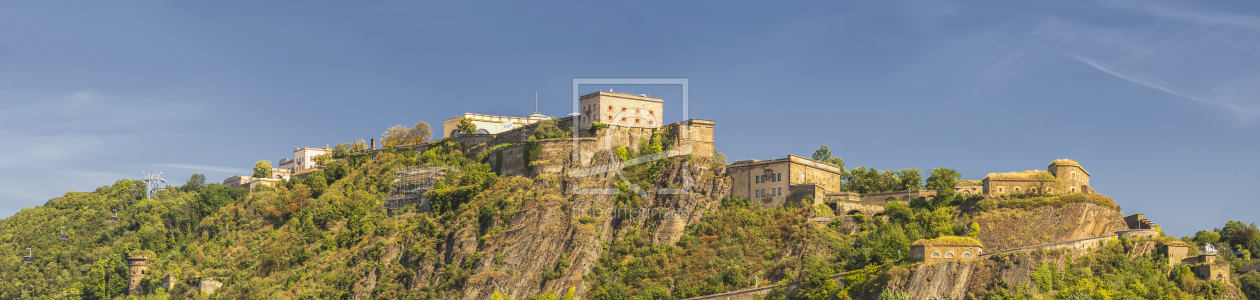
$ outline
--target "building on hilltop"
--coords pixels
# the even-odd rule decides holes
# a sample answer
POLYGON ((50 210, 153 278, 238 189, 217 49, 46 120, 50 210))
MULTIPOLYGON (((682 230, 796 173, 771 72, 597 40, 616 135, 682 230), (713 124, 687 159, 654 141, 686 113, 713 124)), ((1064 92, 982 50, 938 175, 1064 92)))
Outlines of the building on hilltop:
POLYGON ((320 148, 294 148, 293 163, 290 172, 294 174, 302 173, 307 170, 320 169, 314 158, 321 155, 326 155, 331 153, 331 147, 326 147, 320 148))
POLYGON ((973 260, 978 258, 983 252, 983 244, 978 240, 968 237, 947 236, 934 239, 925 239, 919 240, 911 244, 910 251, 910 255, 917 259, 921 259, 927 263, 940 261, 961 260, 973 260))
POLYGON ((789 154, 786 158, 765 161, 751 160, 736 161, 727 167, 727 174, 733 178, 732 193, 745 199, 754 200, 764 206, 779 207, 790 201, 799 201, 812 196, 814 203, 807 203, 810 205, 824 203, 827 194, 839 192, 843 171, 838 167, 823 163, 807 158, 789 154))
POLYGON ((993 173, 986 176, 981 182, 985 196, 999 196, 1013 193, 1038 194, 1092 193, 1089 183, 1090 174, 1079 165, 1076 161, 1068 159, 1053 160, 1049 165, 1047 171, 1034 170, 1008 173, 993 173))
POLYGON ((497 134, 546 120, 551 118, 536 112, 526 117, 519 117, 497 116, 472 113, 464 113, 463 115, 443 121, 443 139, 462 134, 497 134), (462 119, 468 119, 479 129, 474 133, 464 133, 458 131, 458 125, 462 119))
POLYGON ((663 126, 663 100, 642 95, 638 95, 610 92, 598 92, 584 95, 579 98, 580 108, 577 123, 579 129, 584 130, 590 128, 594 122, 630 127, 649 128, 657 128, 663 126))

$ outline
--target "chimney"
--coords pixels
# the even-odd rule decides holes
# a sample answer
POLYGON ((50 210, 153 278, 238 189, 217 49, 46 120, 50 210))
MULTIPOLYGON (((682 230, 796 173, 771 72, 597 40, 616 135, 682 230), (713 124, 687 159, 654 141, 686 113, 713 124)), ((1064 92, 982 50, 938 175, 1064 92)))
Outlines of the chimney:
POLYGON ((371 146, 370 150, 376 150, 375 138, 371 138, 371 146))

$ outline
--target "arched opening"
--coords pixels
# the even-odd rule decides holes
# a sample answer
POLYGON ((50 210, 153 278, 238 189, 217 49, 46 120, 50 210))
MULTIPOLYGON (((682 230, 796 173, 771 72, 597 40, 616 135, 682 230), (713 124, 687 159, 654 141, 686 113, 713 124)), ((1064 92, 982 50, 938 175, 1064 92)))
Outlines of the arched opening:
POLYGON ((902 199, 900 200, 905 201, 909 201, 909 196, 902 196, 902 199))
POLYGON ((897 199, 894 197, 889 197, 885 198, 886 203, 888 201, 894 201, 897 199))
POLYGON ((1071 187, 1070 191, 1073 193, 1077 192, 1077 191, 1076 187, 1071 187))
POLYGON ((972 258, 972 255, 968 252, 964 252, 961 258, 968 259, 972 258))
POLYGON ((931 256, 934 258, 941 258, 941 254, 938 252, 933 252, 931 256))
POLYGON ((490 133, 486 130, 482 129, 478 129, 477 132, 477 134, 488 134, 490 133))
POLYGON ((955 255, 951 252, 947 252, 945 255, 945 258, 953 258, 954 256, 955 255))
POLYGON ((852 210, 845 214, 850 216, 855 215, 862 214, 861 211, 857 210, 852 210))
POLYGON ((970 191, 968 190, 964 190, 963 193, 964 196, 970 196, 970 191))

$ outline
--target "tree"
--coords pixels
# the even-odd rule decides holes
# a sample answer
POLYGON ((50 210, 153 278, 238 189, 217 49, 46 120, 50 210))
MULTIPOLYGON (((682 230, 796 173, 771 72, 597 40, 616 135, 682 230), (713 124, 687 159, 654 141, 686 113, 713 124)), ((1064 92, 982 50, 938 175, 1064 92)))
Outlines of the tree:
POLYGON ((1260 272, 1253 271, 1245 274, 1239 277, 1239 288, 1244 295, 1249 299, 1260 299, 1260 272))
POLYGON ((816 161, 832 165, 840 168, 842 171, 845 170, 845 165, 842 159, 838 157, 833 157, 832 154, 833 154, 826 145, 820 145, 822 146, 813 153, 812 159, 816 161))
POLYGON ((204 186, 205 186, 205 175, 199 174, 193 174, 190 178, 185 185, 185 189, 189 191, 197 190, 204 186))
POLYGON ((124 293, 127 287, 127 269, 117 257, 112 257, 107 259, 101 259, 94 262, 86 277, 86 288, 91 296, 90 299, 110 299, 117 295, 124 293))
POLYGON ((1199 230, 1195 235, 1194 240, 1197 244, 1202 245, 1209 243, 1216 243, 1221 240, 1221 235, 1214 231, 1207 231, 1199 230))
POLYGON ((805 279, 799 284, 798 298, 816 300, 832 299, 839 290, 834 281, 830 277, 833 271, 826 259, 818 256, 810 256, 806 261, 805 279))
POLYGON ((916 168, 904 168, 900 171, 896 172, 896 176, 899 181, 899 185, 897 186, 897 190, 918 190, 923 188, 923 179, 920 171, 916 168))
POLYGON ((477 133, 478 127, 468 118, 462 118, 459 122, 457 126, 457 130, 462 134, 473 134, 477 133))
POLYGON ((956 170, 940 167, 942 168, 934 168, 927 180, 926 189, 938 191, 938 197, 943 196, 952 195, 954 187, 961 178, 961 174, 956 170))
POLYGON ((572 133, 568 131, 559 129, 559 128, 555 119, 547 119, 539 122, 531 137, 535 140, 557 138, 564 138, 571 137, 572 133))
POLYGON ((1032 176, 1035 180, 1034 185, 1037 189, 1030 194, 1040 195, 1044 195, 1053 189, 1062 189, 1061 182, 1057 178, 1048 172, 1038 172, 1032 176))
POLYGON ((403 146, 427 143, 431 137, 431 127, 426 123, 422 121, 409 128, 402 125, 397 125, 388 129, 382 136, 381 143, 384 148, 392 148, 398 146, 403 146))
POLYGON ((252 177, 257 178, 272 178, 272 166, 270 160, 260 160, 254 165, 252 177))
POLYGON ((361 139, 352 142, 351 151, 356 152, 361 151, 368 150, 368 147, 365 140, 361 139))

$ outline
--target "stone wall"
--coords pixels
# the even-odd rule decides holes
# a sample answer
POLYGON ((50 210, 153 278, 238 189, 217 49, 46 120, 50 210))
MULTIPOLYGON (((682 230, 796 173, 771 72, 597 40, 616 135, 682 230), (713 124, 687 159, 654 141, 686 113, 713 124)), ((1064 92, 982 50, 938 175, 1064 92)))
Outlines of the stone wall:
POLYGON ((817 184, 811 183, 806 184, 790 185, 787 194, 787 201, 790 202, 801 203, 806 200, 810 200, 810 203, 802 203, 808 205, 815 205, 824 203, 827 191, 817 184))
POLYGON ((788 155, 787 159, 792 165, 789 181, 794 184, 814 183, 829 191, 840 191, 840 187, 842 178, 842 171, 838 167, 823 163, 818 162, 811 159, 793 155, 788 155))
POLYGON ((927 190, 913 190, 911 191, 900 191, 862 194, 861 197, 867 201, 884 201, 882 202, 897 201, 908 202, 913 199, 923 198, 930 201, 935 199, 937 191, 927 190))

